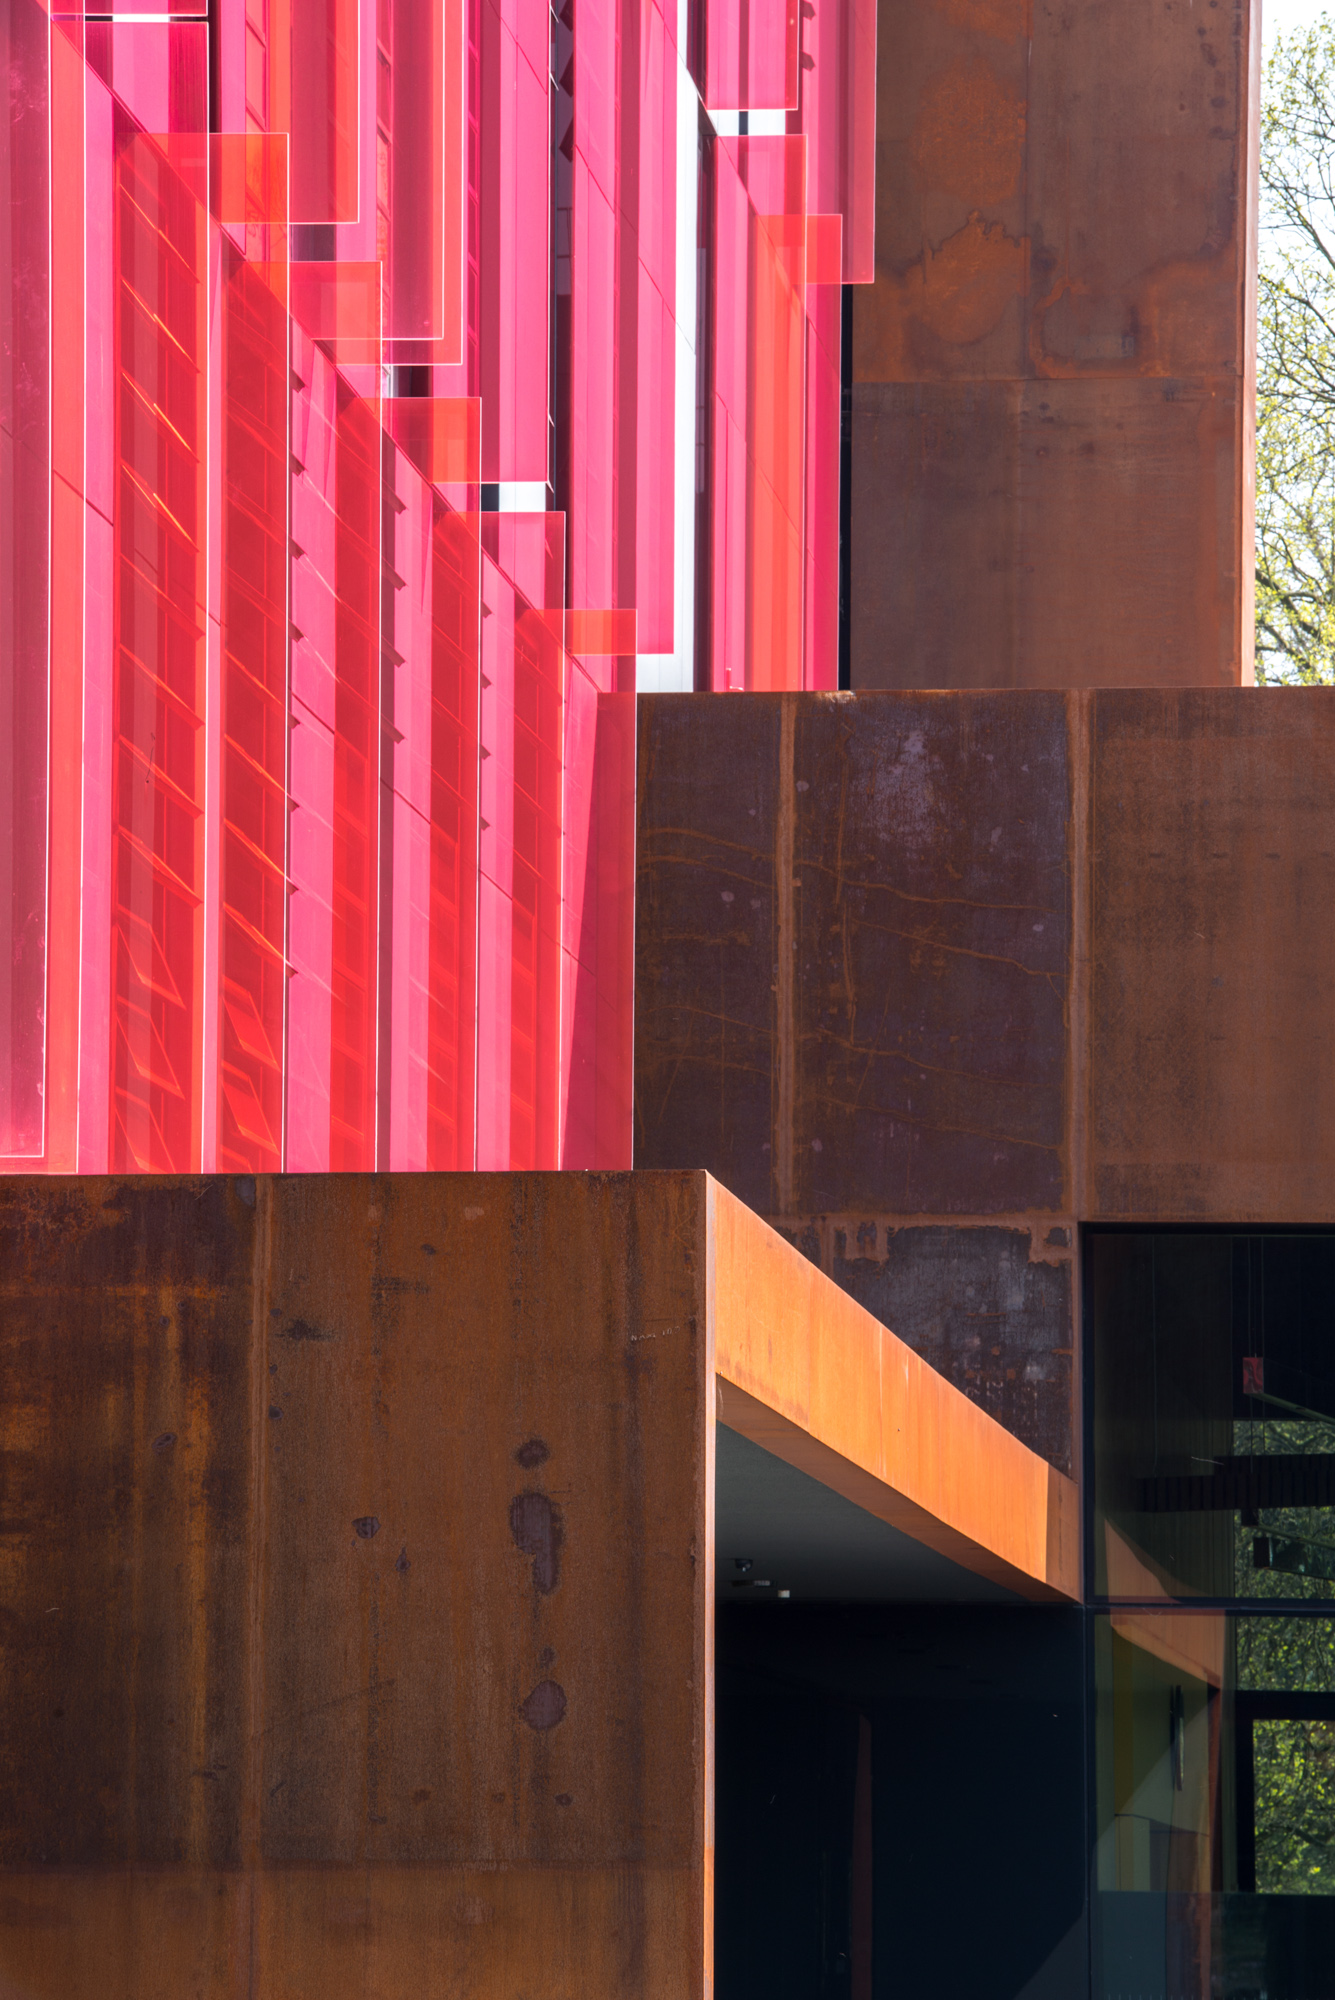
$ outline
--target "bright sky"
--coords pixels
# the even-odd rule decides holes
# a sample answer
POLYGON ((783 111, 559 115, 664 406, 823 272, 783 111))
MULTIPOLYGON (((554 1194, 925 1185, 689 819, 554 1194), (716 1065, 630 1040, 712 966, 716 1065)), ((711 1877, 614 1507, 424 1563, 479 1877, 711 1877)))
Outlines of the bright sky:
POLYGON ((1335 15, 1335 0, 1260 0, 1262 12, 1262 27, 1263 41, 1267 49, 1277 34, 1288 35, 1296 29, 1306 28, 1325 11, 1335 15))

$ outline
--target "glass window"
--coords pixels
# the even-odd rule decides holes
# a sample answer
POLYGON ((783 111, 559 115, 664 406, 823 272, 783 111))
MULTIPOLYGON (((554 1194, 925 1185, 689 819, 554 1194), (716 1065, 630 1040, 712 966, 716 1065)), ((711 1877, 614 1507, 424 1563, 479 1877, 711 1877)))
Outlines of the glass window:
POLYGON ((1335 1991, 1335 1619, 1303 1613, 1257 1614, 1139 1607, 1094 1616, 1095 1741, 1094 1992, 1099 2000, 1319 2000, 1335 1991))
POLYGON ((1093 1586, 1095 1597, 1122 1602, 1205 1599, 1272 1602, 1335 1599, 1335 1234, 1091 1233, 1087 1240, 1092 1332, 1093 1422, 1093 1586))

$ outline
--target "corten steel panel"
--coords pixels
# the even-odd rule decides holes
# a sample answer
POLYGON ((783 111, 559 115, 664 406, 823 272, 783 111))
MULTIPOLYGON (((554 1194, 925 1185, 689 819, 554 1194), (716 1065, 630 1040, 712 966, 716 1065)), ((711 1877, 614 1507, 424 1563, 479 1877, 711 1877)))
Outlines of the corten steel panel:
POLYGON ((1037 1600, 1079 1594, 1078 1497, 1073 1483, 981 1411, 867 1312, 841 1294, 795 1250, 722 1188, 710 1188, 710 1262, 719 1419, 766 1449, 972 1571, 1037 1600))
POLYGON ((1237 693, 1104 693, 1092 699, 1091 754, 1090 1187, 1096 1216, 1330 1223, 1335 1213, 1335 937, 1330 922, 1335 876, 1335 690, 1269 690, 1237 693))
POLYGON ((774 696, 720 706, 690 695, 641 698, 635 1161, 648 1166, 703 1164, 756 1210, 785 1219, 833 1211, 957 1214, 1061 1209, 1066 1195, 1066 1050, 1070 941, 1068 717, 1061 695, 774 696))
POLYGON ((1070 834, 1082 727, 1077 697, 1018 693, 760 697, 721 708, 698 696, 641 697, 637 931, 636 1165, 704 1165, 969 1397, 1061 1471, 1073 1466, 1073 1343, 1070 1041, 1073 880, 1070 834))
POLYGON ((405 1995, 434 1992, 701 1994, 707 1935, 708 1524, 704 1176, 9 1180, 0 1191, 9 1642, 5 1657, 0 1985, 33 1996, 405 1995))
POLYGON ((241 1994, 399 2000, 438 1990, 470 1994, 702 1996, 709 1991, 713 1551, 711 1426, 716 1412, 848 1497, 975 1570, 1038 1598, 1075 1591, 1075 1489, 920 1361, 724 1190, 699 1174, 12 1179, 0 1189, 8 1641, 0 1725, 0 1987, 40 2000, 240 2000, 241 1994))
POLYGON ((774 872, 782 698, 755 696, 739 701, 687 695, 638 698, 638 733, 635 1044, 635 1159, 638 1167, 676 1162, 704 1166, 757 1212, 774 1212, 773 1144, 776 924, 774 872))
POLYGON ((1246 463, 1254 364, 1249 296, 1253 267, 1258 12, 1253 0, 1147 0, 1066 10, 1019 0, 882 0, 879 24, 876 282, 854 306, 853 680, 857 686, 1222 685, 1250 679, 1250 503, 1246 463))

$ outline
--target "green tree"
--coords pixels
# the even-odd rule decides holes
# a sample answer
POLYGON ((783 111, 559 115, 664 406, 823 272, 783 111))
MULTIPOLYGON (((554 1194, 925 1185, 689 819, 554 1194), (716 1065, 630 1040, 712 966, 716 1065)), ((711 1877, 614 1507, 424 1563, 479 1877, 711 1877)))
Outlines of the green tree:
POLYGON ((1324 683, 1335 681, 1335 22, 1325 14, 1310 30, 1278 40, 1265 69, 1261 136, 1261 241, 1258 284, 1257 511, 1257 675, 1263 682, 1324 683))

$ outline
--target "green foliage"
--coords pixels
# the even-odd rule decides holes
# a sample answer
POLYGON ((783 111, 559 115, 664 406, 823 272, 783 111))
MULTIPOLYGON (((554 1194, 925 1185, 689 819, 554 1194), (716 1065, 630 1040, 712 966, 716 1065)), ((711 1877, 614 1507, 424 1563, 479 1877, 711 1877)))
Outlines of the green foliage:
MULTIPOLYGON (((1257 1420, 1234 1422, 1234 1456, 1285 1454, 1335 1454, 1335 1421, 1269 1416, 1257 1420)), ((1335 1597, 1335 1583, 1324 1575, 1301 1576, 1283 1569, 1258 1568, 1253 1561, 1254 1531, 1243 1526, 1240 1514, 1234 1517, 1235 1592, 1239 1598, 1261 1600, 1268 1598, 1329 1600, 1335 1597)), ((1260 1509, 1257 1529, 1281 1537, 1290 1537, 1335 1549, 1335 1509, 1293 1507, 1260 1509)), ((1335 1691, 1335 1654, 1332 1650, 1330 1682, 1306 1680, 1291 1683, 1295 1686, 1327 1686, 1335 1691)), ((1335 1635, 1333 1627, 1322 1643, 1331 1648, 1335 1635)), ((1262 1679, 1249 1684, 1259 1686, 1282 1684, 1262 1679)))
POLYGON ((1256 1884, 1258 1892, 1277 1894, 1335 1894, 1335 1722, 1287 1719, 1254 1723, 1254 1762, 1256 1793, 1256 1884))
POLYGON ((1335 681, 1335 22, 1325 14, 1309 31, 1278 40, 1266 67, 1261 129, 1261 240, 1258 307, 1257 486, 1257 675, 1263 682, 1328 683, 1335 681))
MULTIPOLYGON (((1259 1893, 1335 1895, 1335 1723, 1323 1719, 1256 1720, 1253 1725, 1256 1885, 1259 1893)), ((1279 1691, 1335 1693, 1335 1622, 1325 1618, 1272 1616, 1237 1617, 1235 1628, 1238 1689, 1279 1691)))

